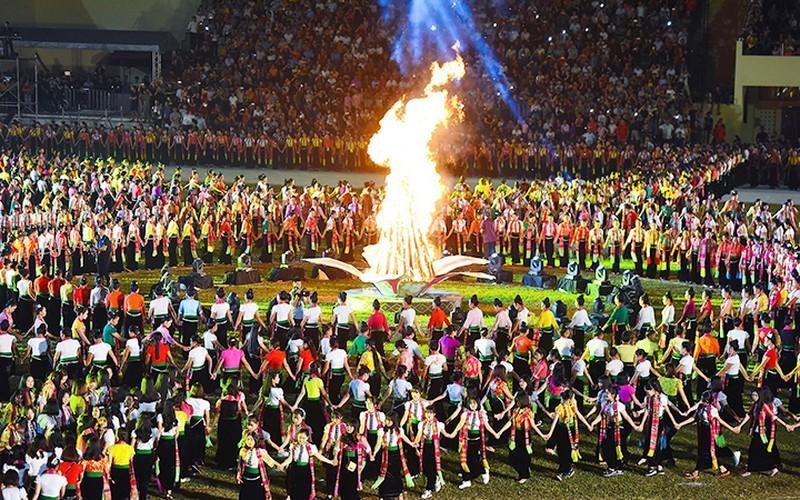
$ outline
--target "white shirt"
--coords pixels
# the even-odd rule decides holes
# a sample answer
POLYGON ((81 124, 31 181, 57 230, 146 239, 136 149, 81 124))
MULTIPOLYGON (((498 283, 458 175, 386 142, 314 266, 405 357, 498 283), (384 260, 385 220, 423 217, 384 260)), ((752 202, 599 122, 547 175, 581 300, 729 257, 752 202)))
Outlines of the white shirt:
POLYGON ((726 375, 730 376, 739 374, 740 372, 741 361, 737 353, 733 352, 726 360, 726 365, 731 365, 731 367, 726 371, 726 375))
POLYGON ((643 325, 655 326, 655 316, 653 307, 648 305, 642 308, 639 313, 637 322, 635 328, 637 330, 641 329, 643 325))
POLYGON ((333 370, 343 369, 348 356, 347 357, 347 353, 344 349, 339 348, 330 351, 325 357, 326 362, 330 363, 330 368, 333 370))
POLYGON ((5 334, 0 334, 0 353, 13 353, 13 346, 16 340, 14 336, 8 333, 3 333, 5 334))
POLYGON ((652 366, 649 360, 644 360, 637 364, 635 368, 635 372, 640 377, 638 378, 649 377, 650 373, 651 366, 652 366))
POLYGON ((495 315, 495 319, 494 328, 497 329, 510 329, 512 325, 509 314, 507 309, 502 309, 495 315))
POLYGON ((203 399, 190 397, 185 400, 192 408, 192 416, 197 417, 203 417, 205 414, 205 412, 210 410, 210 403, 203 399))
POLYGON ((210 310, 210 314, 212 318, 216 321, 220 323, 224 323, 230 310, 230 305, 226 302, 220 302, 212 305, 210 310))
POLYGON ((77 358, 81 346, 80 342, 75 339, 70 338, 62 341, 57 344, 55 350, 56 353, 60 353, 60 359, 73 359, 77 358))
POLYGON ((242 321, 250 321, 254 320, 255 316, 259 309, 258 303, 253 302, 248 302, 241 305, 239 310, 242 315, 242 321))
POLYGON ((187 358, 192 361, 192 368, 198 368, 202 367, 205 363, 208 352, 205 347, 198 346, 191 349, 188 353, 187 358))
POLYGON ((313 306, 306 309, 305 308, 303 316, 306 323, 306 325, 318 325, 322 314, 322 310, 320 306, 316 305, 318 306, 313 306))
POLYGON ((327 357, 327 354, 331 352, 330 341, 330 337, 323 337, 320 341, 320 352, 323 357, 323 358, 327 357))
POLYGON ((674 305, 671 304, 664 307, 661 312, 661 320, 662 318, 661 325, 668 325, 674 323, 675 319, 675 310, 674 305))
POLYGON ((618 359, 613 359, 606 364, 606 369, 610 376, 614 377, 618 375, 623 371, 624 365, 622 361, 618 359))
POLYGON ((518 324, 524 324, 522 323, 528 324, 529 310, 525 307, 521 308, 523 309, 517 311, 516 321, 520 323, 518 324))
POLYGON ((428 368, 428 374, 439 376, 443 371, 447 361, 445 356, 441 354, 432 354, 425 359, 425 364, 428 368))
POLYGON ((729 345, 732 340, 736 340, 738 343, 739 350, 744 350, 746 347, 745 343, 749 337, 749 333, 743 330, 739 329, 734 329, 729 331, 727 335, 729 345))
POLYGON ((583 327, 591 326, 591 322, 587 311, 583 308, 576 310, 572 317, 571 321, 568 326, 568 328, 583 327))
POLYGON ((210 330, 206 330, 203 334, 203 347, 205 347, 207 351, 211 351, 215 350, 214 344, 217 340, 217 334, 210 330))
POLYGON ((571 338, 561 337, 553 342, 553 348, 557 350, 562 357, 567 357, 571 356, 574 348, 574 342, 571 338))
POLYGON ((14 486, 7 486, 2 488, 2 500, 27 500, 28 498, 27 493, 24 489, 14 486))
POLYGON ((694 364, 694 358, 690 354, 681 358, 679 362, 680 373, 685 376, 691 375, 693 370, 694 364))
POLYGON ((333 317, 335 318, 336 324, 340 325, 344 325, 349 324, 351 314, 353 310, 346 304, 341 304, 336 306, 333 310, 333 317))
POLYGON ((46 338, 41 338, 35 337, 27 340, 27 344, 31 351, 31 355, 34 357, 40 358, 46 354, 48 350, 48 343, 46 338))
POLYGON ((597 358, 604 358, 606 350, 608 349, 608 342, 597 337, 595 337, 588 341, 586 345, 586 350, 590 356, 597 358))
POLYGON ((59 473, 44 473, 36 479, 36 483, 40 486, 40 496, 45 496, 53 498, 60 498, 61 489, 67 485, 67 479, 59 473))
POLYGON ((409 307, 404 309, 400 313, 400 318, 402 318, 404 327, 415 326, 416 312, 413 308, 409 307))
POLYGON ((169 314, 170 298, 162 296, 154 299, 150 302, 149 313, 151 317, 164 317, 169 314))
POLYGON ((579 377, 583 376, 585 372, 586 368, 586 366, 585 362, 581 359, 577 360, 572 363, 572 369, 576 376, 579 377))
POLYGON ((493 350, 497 348, 494 340, 486 338, 481 338, 474 341, 475 348, 481 357, 486 358, 493 356, 493 350))
POLYGON ((93 361, 98 362, 103 362, 107 361, 108 357, 108 353, 112 350, 112 347, 104 342, 100 342, 91 345, 88 349, 89 353, 93 354, 93 361))
POLYGON ((139 358, 141 352, 141 348, 138 339, 134 338, 131 338, 126 341, 126 346, 129 350, 129 357, 139 358))

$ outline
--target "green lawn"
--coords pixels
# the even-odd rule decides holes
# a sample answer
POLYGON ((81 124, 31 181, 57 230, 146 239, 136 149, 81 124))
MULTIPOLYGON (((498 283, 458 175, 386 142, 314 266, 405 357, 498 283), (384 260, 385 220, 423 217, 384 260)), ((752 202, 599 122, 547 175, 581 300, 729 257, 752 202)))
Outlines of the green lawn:
MULTIPOLYGON (((737 475, 722 480, 707 475, 695 482, 686 482, 681 473, 692 469, 694 462, 695 432, 693 425, 681 430, 673 441, 677 462, 676 466, 669 468, 666 475, 645 479, 641 474, 644 469, 635 465, 636 457, 626 475, 618 478, 605 479, 599 476, 600 469, 593 459, 596 434, 589 434, 583 428, 581 449, 584 458, 573 478, 561 483, 554 479, 556 467, 555 457, 545 455, 543 442, 537 438, 534 447, 533 477, 524 485, 517 484, 514 471, 508 464, 506 450, 490 454, 491 480, 488 485, 478 484, 467 490, 458 490, 458 456, 456 452, 444 452, 443 464, 446 486, 435 498, 446 499, 490 498, 498 494, 505 498, 517 496, 565 498, 569 497, 684 498, 688 497, 751 498, 760 495, 767 498, 798 497, 798 471, 800 467, 800 439, 779 429, 777 439, 785 466, 785 471, 774 478, 759 476, 742 478, 737 475)), ((517 285, 481 284, 469 281, 448 281, 438 288, 458 291, 467 297, 474 293, 478 295, 489 324, 493 320, 491 302, 496 296, 508 304, 517 293, 521 295, 532 312, 538 312, 539 304, 544 297, 563 300, 573 309, 574 295, 562 292, 527 288, 517 285)), ((200 476, 182 486, 181 497, 186 498, 237 498, 237 489, 233 474, 221 472, 207 466, 200 476)), ((325 281, 308 280, 303 284, 310 290, 317 290, 325 312, 324 320, 329 321, 331 307, 339 290, 364 286, 355 280, 325 281)), ((676 298, 676 309, 682 307, 682 296, 688 284, 642 279, 643 284, 658 312, 660 308, 660 296, 669 289, 676 298)), ((228 287, 242 296, 247 288, 253 287, 258 302, 265 306, 278 290, 290 288, 291 283, 262 283, 255 285, 228 287)), ((132 279, 137 279, 146 291, 157 278, 156 272, 142 272, 121 275, 124 291, 132 279)), ((284 498, 285 473, 273 472, 272 477, 272 493, 275 498, 284 498)), ((741 435, 727 435, 731 449, 742 451, 746 461, 748 438, 741 435)), ((317 491, 319 496, 326 492, 321 469, 317 475, 317 491)), ((214 293, 208 289, 199 294, 204 303, 210 303, 214 293)), ((222 267, 210 266, 207 270, 218 279, 222 272, 222 267)), ((417 497, 423 491, 421 478, 410 496, 417 497)), ((635 452, 638 434, 633 434, 628 446, 635 452)), ((513 268, 517 284, 525 269, 513 268)), ((374 496, 367 484, 364 497, 374 496)), ((358 313, 359 320, 367 318, 368 312, 358 313)), ((258 265, 264 275, 269 268, 258 265)), ((177 268, 176 275, 187 271, 177 268)), ((616 276, 611 279, 617 283, 620 277, 616 276)), ((247 403, 255 402, 251 396, 247 403)))

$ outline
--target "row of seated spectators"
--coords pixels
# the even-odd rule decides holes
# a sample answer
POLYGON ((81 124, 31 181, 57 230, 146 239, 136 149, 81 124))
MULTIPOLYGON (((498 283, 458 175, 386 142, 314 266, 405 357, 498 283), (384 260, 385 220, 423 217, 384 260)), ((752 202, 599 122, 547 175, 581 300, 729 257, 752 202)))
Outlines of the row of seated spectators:
POLYGON ((792 56, 800 54, 800 3, 796 0, 748 0, 746 19, 742 35, 744 43, 744 53, 750 55, 767 55, 792 56))
MULTIPOLYGON (((444 149, 456 156, 496 140, 532 143, 589 143, 601 140, 640 144, 646 141, 709 140, 708 134, 701 133, 704 117, 690 106, 686 60, 689 18, 695 2, 683 0, 533 0, 525 2, 473 2, 475 22, 503 65, 523 118, 517 121, 475 61, 473 53, 465 53, 469 72, 457 91, 465 105, 464 125, 450 130, 444 149)), ((188 44, 165 57, 165 95, 175 95, 168 104, 170 114, 181 113, 175 120, 160 112, 156 118, 182 123, 201 123, 213 130, 246 129, 281 140, 318 134, 322 136, 368 138, 376 129, 379 119, 397 98, 415 90, 425 78, 424 66, 414 75, 402 75, 389 54, 398 27, 383 21, 375 0, 298 2, 286 1, 256 2, 223 2, 203 0, 187 28, 188 44)))

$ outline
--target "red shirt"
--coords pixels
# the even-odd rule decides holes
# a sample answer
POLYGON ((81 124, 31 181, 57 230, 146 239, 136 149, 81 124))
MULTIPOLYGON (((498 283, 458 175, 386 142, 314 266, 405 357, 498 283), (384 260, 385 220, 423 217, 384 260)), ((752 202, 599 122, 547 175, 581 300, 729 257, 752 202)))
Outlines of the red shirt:
POLYGON ((43 274, 34 280, 34 291, 37 295, 40 294, 48 294, 48 285, 51 279, 47 275, 43 274))
POLYGON ((78 480, 84 469, 84 465, 80 463, 70 462, 62 462, 58 467, 59 474, 65 477, 67 481, 67 484, 73 486, 78 484, 78 480))
POLYGON ((315 360, 313 353, 310 349, 306 349, 299 352, 299 357, 302 362, 302 369, 306 371, 309 370, 311 365, 315 360))
POLYGON ((445 325, 449 326, 451 323, 445 312, 439 307, 435 307, 432 311, 430 317, 428 325, 429 329, 437 328, 437 329, 441 328, 445 325))
POLYGON ((73 299, 76 304, 87 306, 89 302, 90 290, 88 286, 80 286, 74 290, 73 295, 73 299))
POLYGON ((376 311, 367 319, 367 327, 371 330, 381 330, 385 332, 389 332, 389 326, 386 318, 384 314, 380 311, 376 311))
POLYGON ((285 351, 275 349, 267 354, 265 357, 265 361, 267 366, 267 369, 272 370, 277 370, 282 368, 286 357, 285 351))
POLYGON ((66 281, 61 278, 55 278, 50 280, 48 284, 49 293, 53 297, 60 298, 60 289, 66 281))
POLYGON ((167 344, 163 342, 159 342, 158 349, 156 351, 156 344, 152 344, 147 347, 147 353, 149 357, 151 364, 164 364, 168 362, 168 358, 167 358, 170 348, 167 344))
POLYGON ((766 360, 765 369, 770 370, 774 369, 777 365, 778 355, 777 348, 776 350, 774 347, 767 350, 764 355, 764 359, 766 360))

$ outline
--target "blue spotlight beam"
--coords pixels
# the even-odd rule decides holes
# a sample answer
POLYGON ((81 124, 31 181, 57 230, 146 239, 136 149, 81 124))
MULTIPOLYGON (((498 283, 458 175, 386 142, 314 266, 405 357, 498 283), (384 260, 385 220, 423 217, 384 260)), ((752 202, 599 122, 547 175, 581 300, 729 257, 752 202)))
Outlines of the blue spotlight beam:
MULTIPOLYGON (((462 51, 472 51, 477 56, 477 60, 490 79, 497 95, 502 99, 518 122, 524 122, 520 109, 512 94, 513 88, 506 76, 503 67, 489 45, 481 35, 467 0, 377 0, 382 12, 382 20, 388 23, 394 21, 398 27, 393 41, 391 54, 403 74, 407 74, 423 63, 425 54, 435 53, 438 58, 448 58, 450 48, 458 41, 462 51), (405 19, 392 19, 397 15, 404 15, 405 19)), ((495 7, 499 10, 505 10, 505 2, 501 0, 494 0, 495 7)))

